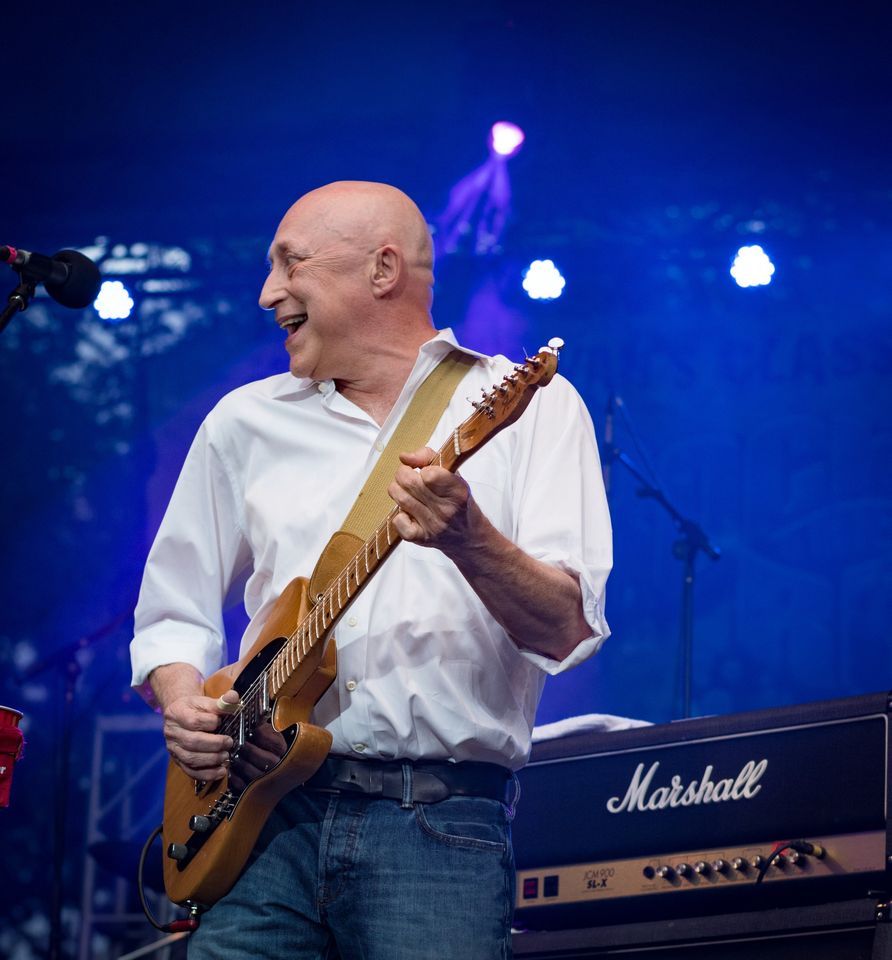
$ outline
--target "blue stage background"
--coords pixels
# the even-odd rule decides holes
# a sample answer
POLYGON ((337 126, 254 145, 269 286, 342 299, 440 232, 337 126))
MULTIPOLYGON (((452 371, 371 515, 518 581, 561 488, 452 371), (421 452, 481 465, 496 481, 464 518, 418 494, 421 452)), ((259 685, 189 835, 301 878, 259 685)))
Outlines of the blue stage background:
MULTIPOLYGON (((118 324, 38 298, 0 337, 4 514, 0 702, 24 710, 28 751, 16 771, 12 807, 0 816, 7 860, 17 879, 0 955, 36 957, 46 942, 54 771, 67 662, 78 663, 67 818, 65 894, 68 951, 76 955, 97 717, 146 714, 127 688, 129 624, 142 564, 191 437, 206 412, 228 388, 285 369, 280 333, 256 304, 268 242, 285 207, 308 188, 338 178, 381 179, 404 188, 435 224, 455 183, 486 160, 488 127, 499 118, 519 123, 528 140, 508 166, 513 204, 501 242, 484 256, 463 245, 438 262, 435 319, 473 346, 517 357, 559 334, 567 343, 560 370, 581 390, 601 438, 608 395, 619 394, 640 444, 675 505, 702 525, 723 553, 720 562, 697 561, 693 713, 722 713, 854 694, 892 687, 892 499, 887 468, 892 455, 892 186, 888 161, 890 67, 881 6, 749 3, 744 10, 710 3, 487 3, 388 6, 385 12, 364 4, 216 4, 212 13, 165 5, 100 13, 57 12, 38 27, 21 14, 18 94, 5 104, 2 241, 49 253, 66 245, 92 250, 134 292, 134 315, 118 324), (778 268, 770 286, 741 290, 727 273, 738 246, 761 243, 778 268), (562 298, 533 303, 519 286, 524 265, 547 255, 568 279, 562 298)), ((609 582, 607 613, 614 634, 596 659, 547 684, 539 721, 596 711, 663 721, 680 716, 680 563, 673 557, 674 525, 619 464, 610 477, 617 566, 609 582)), ((140 816, 153 827, 163 784, 156 773, 140 785, 140 816)), ((123 782, 144 758, 125 749, 106 754, 107 773, 123 782)), ((642 458, 626 422, 615 418, 615 440, 636 462, 642 458)), ((98 957, 118 935, 107 930, 92 948, 98 957)), ((241 613, 228 617, 236 642, 241 613)))

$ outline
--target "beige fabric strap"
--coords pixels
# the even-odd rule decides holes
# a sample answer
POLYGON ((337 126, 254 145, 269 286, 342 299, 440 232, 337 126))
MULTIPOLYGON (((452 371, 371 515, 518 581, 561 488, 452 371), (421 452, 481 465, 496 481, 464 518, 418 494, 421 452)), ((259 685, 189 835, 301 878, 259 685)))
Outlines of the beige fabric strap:
POLYGON ((387 492, 399 464, 399 453, 417 449, 429 439, 459 383, 477 359, 456 349, 445 356, 419 387, 362 488, 339 530, 331 538, 318 561, 310 582, 310 596, 321 593, 364 542, 368 540, 395 505, 387 492))

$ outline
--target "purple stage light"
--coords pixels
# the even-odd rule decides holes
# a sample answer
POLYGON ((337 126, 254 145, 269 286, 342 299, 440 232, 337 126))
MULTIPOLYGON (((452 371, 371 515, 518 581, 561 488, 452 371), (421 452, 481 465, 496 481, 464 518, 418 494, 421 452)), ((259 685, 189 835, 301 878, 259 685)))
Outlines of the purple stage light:
POLYGON ((493 124, 490 133, 490 143, 492 151, 499 156, 507 158, 513 157, 520 149, 525 139, 525 134, 518 125, 506 121, 500 121, 493 124))
POLYGON ((434 240, 436 257, 456 252, 462 247, 468 252, 479 256, 499 253, 502 234, 510 211, 511 190, 506 161, 518 152, 525 138, 523 131, 515 124, 500 120, 492 126, 489 138, 489 156, 481 165, 460 179, 450 191, 447 207, 435 221, 434 240))

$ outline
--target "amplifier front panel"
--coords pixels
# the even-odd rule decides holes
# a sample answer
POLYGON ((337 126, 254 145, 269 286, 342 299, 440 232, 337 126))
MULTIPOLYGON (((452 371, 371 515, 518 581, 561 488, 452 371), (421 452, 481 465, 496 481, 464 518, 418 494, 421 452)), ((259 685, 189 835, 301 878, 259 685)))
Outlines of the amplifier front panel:
POLYGON ((519 773, 522 791, 513 831, 517 866, 520 872, 558 864, 571 865, 655 857, 681 850, 719 850, 783 838, 833 836, 885 829, 887 817, 888 722, 882 714, 612 752, 534 762, 519 773))

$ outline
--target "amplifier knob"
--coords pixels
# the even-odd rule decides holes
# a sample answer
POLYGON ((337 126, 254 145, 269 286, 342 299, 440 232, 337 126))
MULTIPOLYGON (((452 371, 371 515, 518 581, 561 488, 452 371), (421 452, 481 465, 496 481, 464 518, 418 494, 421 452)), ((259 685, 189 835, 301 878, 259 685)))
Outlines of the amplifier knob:
POLYGON ((749 868, 749 863, 745 858, 737 857, 732 860, 731 864, 734 870, 745 873, 749 868))
POLYGON ((693 869, 696 874, 707 876, 712 870, 711 865, 705 861, 700 861, 696 862, 693 869))
POLYGON ((802 862, 802 857, 798 851, 792 850, 784 856, 779 857, 778 860, 784 859, 791 865, 798 865, 802 862))
POLYGON ((718 859, 711 862, 713 863, 711 865, 713 871, 720 874, 725 874, 728 869, 728 864, 726 860, 722 859, 718 859))
POLYGON ((686 863, 679 863, 675 869, 677 874, 682 877, 689 876, 691 872, 691 867, 686 863))
POLYGON ((750 860, 750 864, 752 868, 757 870, 761 868, 765 862, 763 857, 760 855, 754 855, 750 860))
POLYGON ((667 865, 662 865, 656 869, 656 875, 662 879, 671 880, 675 874, 673 868, 667 865))

